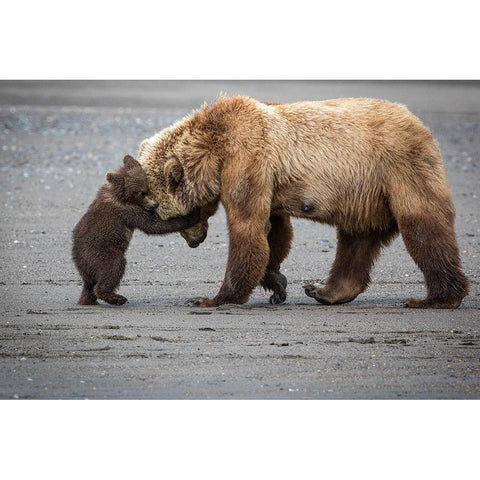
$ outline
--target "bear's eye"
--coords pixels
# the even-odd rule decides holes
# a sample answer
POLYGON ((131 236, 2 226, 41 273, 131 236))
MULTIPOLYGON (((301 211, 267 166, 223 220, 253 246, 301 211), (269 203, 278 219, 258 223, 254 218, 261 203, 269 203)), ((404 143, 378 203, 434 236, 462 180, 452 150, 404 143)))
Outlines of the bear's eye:
POLYGON ((142 198, 142 199, 146 197, 147 195, 147 193, 146 192, 142 192, 140 193, 139 194, 140 198, 142 198))

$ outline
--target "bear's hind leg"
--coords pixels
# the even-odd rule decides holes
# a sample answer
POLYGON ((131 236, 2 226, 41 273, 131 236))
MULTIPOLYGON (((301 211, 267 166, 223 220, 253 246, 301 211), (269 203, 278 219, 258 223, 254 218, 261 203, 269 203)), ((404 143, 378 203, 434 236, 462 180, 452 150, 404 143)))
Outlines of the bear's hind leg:
POLYGON ((287 294, 286 291, 287 283, 287 279, 280 271, 280 266, 283 261, 288 255, 293 237, 293 231, 289 216, 285 215, 271 215, 269 220, 270 224, 270 229, 267 237, 270 251, 268 264, 264 275, 259 284, 266 290, 271 290, 273 293, 268 301, 272 304, 280 304, 285 302, 287 294))
POLYGON ((347 303, 353 300, 366 289, 370 281, 370 270, 383 245, 387 245, 396 234, 397 230, 396 225, 385 231, 376 231, 366 234, 351 234, 337 228, 337 248, 336 257, 332 267, 325 287, 319 289, 312 284, 304 285, 306 295, 316 299, 320 303, 327 305, 347 303))
POLYGON ((423 300, 409 299, 405 302, 407 307, 416 308, 457 308, 469 290, 469 282, 461 268, 459 252, 454 230, 453 214, 448 216, 438 214, 434 217, 420 216, 403 218, 399 222, 399 226, 406 248, 424 275, 427 288, 427 297, 423 300))
POLYGON ((109 267, 98 273, 98 281, 94 289, 94 294, 100 299, 112 305, 123 305, 127 300, 127 298, 121 295, 115 293, 116 288, 118 287, 125 271, 126 261, 123 255, 120 255, 112 255, 109 267))

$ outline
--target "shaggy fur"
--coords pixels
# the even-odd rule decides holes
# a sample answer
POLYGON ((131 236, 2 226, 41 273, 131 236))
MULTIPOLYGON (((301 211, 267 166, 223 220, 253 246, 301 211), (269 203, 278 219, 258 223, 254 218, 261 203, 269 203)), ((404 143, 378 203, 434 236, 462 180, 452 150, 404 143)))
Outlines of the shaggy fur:
POLYGON ((172 219, 168 221, 161 220, 155 212, 158 202, 151 198, 147 176, 137 161, 127 155, 124 159, 124 166, 114 173, 108 173, 106 177, 107 183, 100 188, 96 198, 73 231, 73 260, 83 280, 83 289, 78 303, 82 305, 96 305, 98 298, 115 305, 123 305, 128 299, 115 293, 125 270, 126 261, 124 256, 135 228, 139 228, 147 234, 164 234, 181 230, 192 226, 199 221, 198 211, 186 217, 172 219))
MULTIPOLYGON (((196 207, 215 206, 221 201, 226 211, 230 239, 228 260, 224 283, 214 299, 195 298, 193 303, 203 306, 215 306, 225 303, 245 303, 258 283, 273 291, 271 301, 280 303, 285 300, 286 279, 279 271, 281 263, 288 254, 292 237, 290 215, 337 226, 338 235, 337 255, 325 287, 305 286, 306 293, 324 305, 351 301, 368 286, 370 269, 381 248, 400 232, 411 255, 424 274, 428 291, 426 300, 408 300, 407 307, 456 308, 468 292, 469 284, 462 271, 454 229, 454 208, 448 187, 439 150, 429 130, 404 106, 377 99, 353 98, 286 104, 266 104, 247 97, 222 98, 141 143, 139 160, 150 178, 153 192, 160 204, 157 211, 162 218, 186 214, 196 207)), ((201 225, 182 233, 190 244, 204 240, 206 220, 204 214, 201 225)))

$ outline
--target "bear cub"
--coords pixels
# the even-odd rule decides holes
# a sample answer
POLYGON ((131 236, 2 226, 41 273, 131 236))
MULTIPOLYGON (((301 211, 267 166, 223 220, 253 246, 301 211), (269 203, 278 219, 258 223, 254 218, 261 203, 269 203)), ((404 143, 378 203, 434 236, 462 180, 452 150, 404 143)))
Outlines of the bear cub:
POLYGON ((107 173, 106 178, 107 182, 100 188, 96 197, 73 231, 73 247, 72 252, 73 260, 83 280, 83 289, 78 303, 82 305, 96 305, 98 298, 110 304, 121 305, 128 301, 125 297, 115 293, 125 270, 126 263, 125 254, 134 230, 137 228, 148 234, 167 234, 191 227, 199 221, 199 212, 195 211, 188 216, 161 220, 155 211, 159 204, 151 197, 147 176, 139 163, 132 157, 128 155, 124 159, 124 165, 114 173, 107 173))

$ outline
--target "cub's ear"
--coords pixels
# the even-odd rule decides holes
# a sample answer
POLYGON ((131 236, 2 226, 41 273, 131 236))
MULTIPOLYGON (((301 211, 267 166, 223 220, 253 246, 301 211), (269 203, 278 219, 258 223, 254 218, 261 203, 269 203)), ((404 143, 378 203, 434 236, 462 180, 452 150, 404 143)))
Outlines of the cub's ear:
POLYGON ((164 172, 169 193, 174 193, 182 181, 184 176, 184 171, 182 165, 176 159, 172 159, 167 161, 164 167, 164 172))
POLYGON ((121 176, 115 173, 108 172, 105 177, 106 181, 113 185, 121 185, 123 182, 123 180, 121 176))
POLYGON ((128 168, 132 168, 139 167, 140 165, 138 161, 131 156, 130 155, 126 155, 123 160, 124 165, 128 168))

